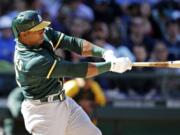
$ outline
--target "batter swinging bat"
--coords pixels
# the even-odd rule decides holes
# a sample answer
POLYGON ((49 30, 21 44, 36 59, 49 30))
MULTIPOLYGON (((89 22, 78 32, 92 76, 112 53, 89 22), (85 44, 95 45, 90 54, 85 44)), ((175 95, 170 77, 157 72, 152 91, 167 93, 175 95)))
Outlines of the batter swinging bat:
POLYGON ((151 67, 166 68, 180 68, 180 60, 176 60, 178 61, 173 61, 159 62, 135 62, 133 63, 133 67, 151 67))

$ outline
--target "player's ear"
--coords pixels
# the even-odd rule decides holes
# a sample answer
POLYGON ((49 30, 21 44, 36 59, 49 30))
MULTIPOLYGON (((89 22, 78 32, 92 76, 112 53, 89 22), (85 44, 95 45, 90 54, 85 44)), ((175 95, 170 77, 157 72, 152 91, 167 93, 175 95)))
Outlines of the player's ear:
POLYGON ((22 38, 28 37, 26 36, 30 33, 27 31, 26 32, 22 32, 18 35, 22 38))
POLYGON ((20 32, 19 35, 20 37, 24 37, 26 35, 25 32, 20 32))
POLYGON ((19 35, 19 40, 23 43, 27 43, 27 39, 28 41, 29 39, 27 31, 25 32, 20 32, 19 35))

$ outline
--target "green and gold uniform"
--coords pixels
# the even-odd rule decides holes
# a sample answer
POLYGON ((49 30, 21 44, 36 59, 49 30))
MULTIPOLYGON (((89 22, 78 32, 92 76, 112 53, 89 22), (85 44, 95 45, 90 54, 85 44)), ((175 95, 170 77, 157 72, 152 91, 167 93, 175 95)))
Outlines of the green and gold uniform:
MULTIPOLYGON (((66 61, 63 60, 56 56, 54 52, 55 49, 59 48, 76 52, 76 53, 81 54, 82 44, 83 39, 68 36, 60 32, 55 31, 51 28, 46 28, 45 31, 44 38, 44 42, 40 45, 35 46, 31 47, 23 44, 17 41, 15 55, 14 59, 15 63, 16 79, 19 86, 23 89, 23 93, 25 97, 26 98, 35 99, 39 99, 45 96, 52 94, 58 93, 58 91, 62 89, 63 79, 63 77, 85 77, 86 75, 88 64, 87 62, 82 63, 73 63, 66 61)), ((104 66, 105 69, 100 71, 104 72, 107 71, 110 66, 107 63, 107 66, 104 66)), ((100 53, 94 53, 95 57, 96 56, 100 55, 100 53)), ((100 65, 105 63, 99 63, 100 65)), ((102 52, 103 54, 103 49, 102 52)))
POLYGON ((57 94, 63 92, 63 77, 90 77, 102 73, 109 71, 111 66, 110 62, 91 63, 85 62, 74 63, 66 61, 62 59, 55 55, 54 51, 58 48, 75 52, 81 55, 88 56, 103 57, 104 49, 96 46, 82 39, 68 36, 60 32, 56 31, 49 27, 47 27, 50 23, 46 21, 42 21, 42 19, 39 14, 35 11, 30 10, 19 13, 17 17, 13 21, 12 26, 13 30, 16 40, 16 47, 14 59, 15 64, 16 80, 23 93, 25 99, 22 104, 21 111, 23 115, 25 123, 26 128, 31 134, 46 135, 85 135, 101 135, 101 133, 92 123, 88 117, 82 109, 69 97, 65 98, 61 98, 61 94, 57 94), (24 32, 31 31, 29 32, 42 30, 44 29, 44 39, 42 43, 37 45, 29 45, 23 44, 20 41, 19 35, 24 32), (43 100, 43 104, 41 99, 48 99, 49 100, 43 100), (53 97, 57 97, 58 95, 58 99, 53 97))

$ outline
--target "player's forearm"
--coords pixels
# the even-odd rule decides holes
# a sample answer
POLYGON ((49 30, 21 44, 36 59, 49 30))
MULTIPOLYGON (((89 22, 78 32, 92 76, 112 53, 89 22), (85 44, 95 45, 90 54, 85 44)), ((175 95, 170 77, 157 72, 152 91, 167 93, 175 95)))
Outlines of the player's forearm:
POLYGON ((84 62, 74 63, 66 61, 60 61, 59 63, 58 61, 51 75, 51 77, 55 77, 55 78, 60 76, 63 77, 92 77, 102 73, 106 72, 110 70, 111 64, 110 62, 104 62, 96 63, 84 62))
POLYGON ((111 64, 110 62, 102 62, 98 63, 88 63, 88 65, 87 72, 85 77, 89 78, 87 77, 93 77, 97 75, 101 74, 110 70, 111 64))
POLYGON ((105 51, 106 50, 102 48, 95 45, 88 41, 84 40, 82 42, 82 49, 81 50, 83 51, 80 53, 84 56, 90 56, 99 57, 103 57, 103 55, 105 51))

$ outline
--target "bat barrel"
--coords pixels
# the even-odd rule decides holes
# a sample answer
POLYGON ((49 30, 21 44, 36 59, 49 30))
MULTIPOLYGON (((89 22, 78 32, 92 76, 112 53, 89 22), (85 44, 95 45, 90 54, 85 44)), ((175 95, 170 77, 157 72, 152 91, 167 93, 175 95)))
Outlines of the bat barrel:
POLYGON ((168 61, 164 62, 135 62, 133 63, 133 67, 152 67, 167 68, 180 68, 180 61, 168 61))

